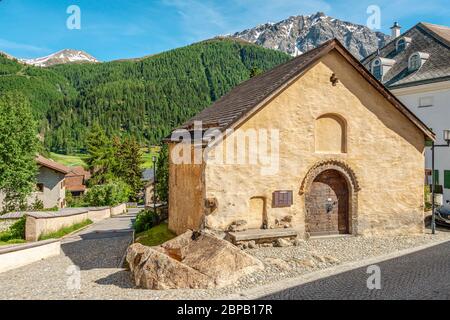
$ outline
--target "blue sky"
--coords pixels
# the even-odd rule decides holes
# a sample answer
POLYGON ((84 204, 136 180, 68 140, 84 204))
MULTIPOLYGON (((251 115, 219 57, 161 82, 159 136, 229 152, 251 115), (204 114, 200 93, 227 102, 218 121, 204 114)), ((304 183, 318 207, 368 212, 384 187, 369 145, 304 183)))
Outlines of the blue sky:
POLYGON ((450 7, 447 0, 359 0, 355 1, 331 0, 0 0, 0 50, 21 58, 33 58, 43 56, 65 48, 81 49, 104 61, 125 58, 139 57, 186 45, 201 40, 246 29, 265 22, 275 22, 293 15, 309 14, 321 11, 330 16, 360 24, 366 24, 368 16, 366 12, 369 5, 378 5, 381 10, 381 31, 388 33, 393 21, 398 20, 405 30, 420 21, 449 25, 450 7), (81 30, 69 30, 66 26, 66 21, 70 15, 65 12, 70 5, 78 5, 81 10, 81 30))

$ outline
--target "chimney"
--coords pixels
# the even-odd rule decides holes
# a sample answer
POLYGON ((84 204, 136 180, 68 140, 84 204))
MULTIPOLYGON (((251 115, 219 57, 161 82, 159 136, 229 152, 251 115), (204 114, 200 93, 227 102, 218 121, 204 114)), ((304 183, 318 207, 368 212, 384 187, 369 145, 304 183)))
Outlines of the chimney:
POLYGON ((394 22, 394 24, 391 28, 391 35, 393 39, 398 38, 401 34, 401 26, 397 23, 399 22, 394 22))

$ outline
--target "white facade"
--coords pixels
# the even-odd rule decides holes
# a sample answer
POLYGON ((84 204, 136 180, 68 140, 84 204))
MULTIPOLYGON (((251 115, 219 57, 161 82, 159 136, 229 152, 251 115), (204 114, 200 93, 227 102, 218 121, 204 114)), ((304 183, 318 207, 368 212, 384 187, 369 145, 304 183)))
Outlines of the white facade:
MULTIPOLYGON (((435 144, 443 144, 447 143, 443 139, 443 130, 450 129, 450 81, 444 81, 435 83, 397 89, 391 90, 410 110, 435 132, 437 140, 435 144)), ((439 182, 438 184, 443 186, 444 194, 444 203, 450 200, 450 188, 446 189, 445 186, 450 186, 449 176, 445 182, 445 171, 450 176, 450 148, 435 148, 435 170, 439 171, 438 176, 439 182)), ((431 148, 427 148, 426 155, 426 168, 431 170, 432 166, 431 148)))

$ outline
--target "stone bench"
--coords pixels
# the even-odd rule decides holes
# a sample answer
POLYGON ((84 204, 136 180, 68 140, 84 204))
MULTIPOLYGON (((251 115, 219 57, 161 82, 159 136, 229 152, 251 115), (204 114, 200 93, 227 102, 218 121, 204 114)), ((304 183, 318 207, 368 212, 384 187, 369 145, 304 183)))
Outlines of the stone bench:
POLYGON ((228 237, 233 244, 238 244, 243 242, 254 241, 257 243, 271 242, 277 239, 283 238, 292 239, 297 237, 298 233, 295 229, 289 228, 279 228, 277 229, 251 229, 243 231, 235 232, 229 232, 228 237))

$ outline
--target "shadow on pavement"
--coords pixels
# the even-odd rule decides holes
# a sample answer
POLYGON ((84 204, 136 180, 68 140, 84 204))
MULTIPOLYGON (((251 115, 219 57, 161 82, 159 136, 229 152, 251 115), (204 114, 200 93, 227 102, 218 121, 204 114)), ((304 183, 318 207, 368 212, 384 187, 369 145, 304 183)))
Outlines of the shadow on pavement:
POLYGON ((72 260, 73 264, 77 266, 82 270, 88 270, 100 268, 119 268, 128 247, 132 239, 133 232, 111 232, 105 231, 97 232, 93 231, 85 234, 78 235, 71 242, 69 238, 68 241, 61 244, 61 250, 68 258, 72 260))
POLYGON ((132 281, 131 274, 129 271, 125 270, 121 270, 104 278, 96 280, 95 283, 102 285, 114 285, 121 288, 126 289, 136 289, 132 281))

